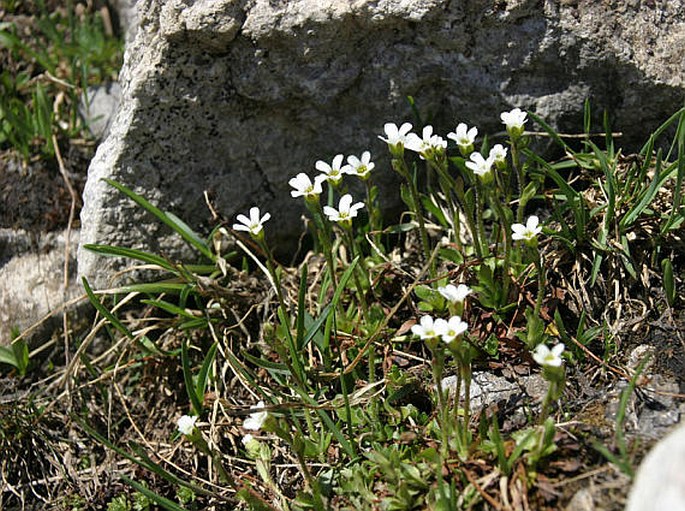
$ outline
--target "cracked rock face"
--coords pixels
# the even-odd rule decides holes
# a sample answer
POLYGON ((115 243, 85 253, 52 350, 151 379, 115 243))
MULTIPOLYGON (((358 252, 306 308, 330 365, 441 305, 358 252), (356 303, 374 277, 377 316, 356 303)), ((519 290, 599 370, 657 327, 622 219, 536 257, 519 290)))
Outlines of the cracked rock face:
MULTIPOLYGON (((615 130, 625 133, 621 144, 634 148, 683 103, 685 83, 685 2, 609 1, 459 0, 142 0, 136 3, 139 20, 135 38, 128 46, 122 75, 123 101, 110 131, 91 164, 82 213, 82 243, 103 243, 145 249, 175 257, 190 257, 179 241, 153 219, 100 180, 105 177, 120 181, 206 235, 210 214, 202 194, 208 191, 218 212, 230 220, 255 204, 273 214, 266 230, 270 244, 283 254, 291 254, 302 227, 303 202, 290 198, 288 179, 301 171, 314 175, 315 161, 371 150, 382 189, 381 202, 391 211, 400 201, 388 162, 384 145, 377 137, 385 123, 413 120, 406 96, 414 96, 421 114, 444 135, 462 121, 479 127, 481 133, 502 132, 498 113, 516 106, 535 112, 561 131, 581 131, 583 103, 589 96, 598 120, 607 108, 615 130)), ((101 288, 122 262, 79 251, 79 271, 101 288)))

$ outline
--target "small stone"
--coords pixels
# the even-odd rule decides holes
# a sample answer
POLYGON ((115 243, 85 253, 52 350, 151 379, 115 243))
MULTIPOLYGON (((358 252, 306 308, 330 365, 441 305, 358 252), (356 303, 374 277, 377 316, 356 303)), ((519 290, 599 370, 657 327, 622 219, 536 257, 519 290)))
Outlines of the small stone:
POLYGON ((685 511, 685 425, 681 425, 674 431, 656 445, 640 465, 635 482, 631 490, 626 511, 652 511, 656 510, 685 511))

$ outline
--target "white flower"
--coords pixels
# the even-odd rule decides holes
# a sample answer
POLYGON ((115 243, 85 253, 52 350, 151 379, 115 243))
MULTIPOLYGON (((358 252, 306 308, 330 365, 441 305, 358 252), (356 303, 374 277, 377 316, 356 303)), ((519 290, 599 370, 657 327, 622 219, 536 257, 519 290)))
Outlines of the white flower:
POLYGON ((412 127, 411 123, 404 123, 399 128, 393 123, 386 123, 384 126, 384 130, 386 138, 379 136, 380 139, 386 142, 389 146, 394 147, 400 145, 403 147, 406 141, 407 134, 411 131, 412 127))
POLYGON ((430 316, 423 316, 420 320, 419 324, 412 326, 411 330, 413 334, 418 336, 423 340, 433 339, 441 336, 447 329, 447 321, 440 319, 435 320, 430 316))
POLYGON ((501 163, 505 162, 507 155, 508 149, 500 144, 497 144, 491 148, 489 154, 489 159, 492 159, 496 163, 501 163))
POLYGON ((449 343, 462 334, 468 329, 468 324, 461 319, 460 316, 452 316, 449 320, 445 322, 447 324, 441 334, 442 339, 445 343, 449 343))
POLYGON ((500 116, 502 121, 506 126, 507 131, 512 132, 512 131, 516 132, 520 135, 523 131, 524 125, 527 121, 527 113, 518 108, 514 108, 514 109, 508 112, 503 112, 500 116))
POLYGON ((257 431, 261 429, 268 416, 268 412, 264 409, 265 405, 263 401, 259 401, 253 409, 264 410, 252 413, 248 418, 243 421, 242 428, 249 430, 257 431))
POLYGON ((493 165, 494 161, 491 157, 485 158, 478 152, 473 152, 470 156, 470 160, 465 163, 466 167, 473 171, 477 175, 483 177, 490 173, 493 165))
POLYGON ((513 230, 512 239, 517 240, 531 241, 537 237, 542 231, 542 229, 539 225, 539 218, 533 214, 527 220, 525 225, 517 223, 512 224, 512 232, 513 230))
POLYGON ((358 210, 364 207, 364 203, 358 202, 352 205, 353 198, 349 193, 340 198, 338 210, 329 206, 324 206, 323 211, 329 219, 329 220, 337 222, 347 222, 356 217, 358 210))
POLYGON ((353 155, 348 156, 347 160, 349 168, 349 173, 356 175, 364 180, 375 167, 374 163, 370 161, 371 155, 369 151, 364 151, 361 156, 361 159, 353 155))
POLYGON ((451 284, 446 285, 448 286, 438 287, 438 291, 444 298, 450 302, 454 303, 463 302, 468 295, 472 293, 472 289, 464 284, 460 284, 457 286, 451 284))
POLYGON ((252 434, 247 434, 242 438, 242 442, 244 446, 246 446, 251 442, 255 439, 254 438, 252 434))
POLYGON ((319 175, 315 177, 314 182, 312 182, 309 176, 304 173, 299 173, 298 175, 289 180, 289 185, 295 189, 290 192, 292 197, 299 197, 303 196, 306 198, 311 198, 316 197, 322 193, 322 184, 327 178, 323 175, 319 175))
POLYGON ((561 355, 565 348, 564 343, 559 343, 550 350, 545 344, 538 345, 533 353, 533 359, 540 365, 544 367, 560 367, 563 361, 561 355))
POLYGON ((270 213, 265 213, 260 219, 260 209, 257 207, 252 207, 249 212, 250 216, 248 219, 245 215, 239 214, 236 218, 240 223, 233 224, 233 229, 237 231, 245 231, 255 236, 259 235, 263 228, 263 224, 271 218, 270 213))
POLYGON ((177 425, 178 431, 184 435, 188 436, 192 434, 195 428, 195 424, 198 418, 197 416, 182 415, 178 420, 177 425))
POLYGON ((476 137, 478 133, 478 129, 475 126, 469 129, 465 123, 460 123, 456 128, 455 132, 447 134, 447 138, 454 140, 460 148, 469 148, 474 144, 476 137))
POLYGON ((322 177, 326 180, 334 184, 338 184, 341 180, 344 174, 349 173, 349 165, 342 166, 344 156, 341 154, 337 154, 330 165, 322 160, 317 161, 315 165, 316 169, 322 172, 322 177))
POLYGON ((447 142, 438 135, 433 133, 433 126, 428 125, 423 128, 422 134, 422 138, 414 133, 409 133, 406 138, 405 145, 406 149, 419 153, 422 158, 429 158, 433 152, 439 152, 444 150, 447 146, 447 142))

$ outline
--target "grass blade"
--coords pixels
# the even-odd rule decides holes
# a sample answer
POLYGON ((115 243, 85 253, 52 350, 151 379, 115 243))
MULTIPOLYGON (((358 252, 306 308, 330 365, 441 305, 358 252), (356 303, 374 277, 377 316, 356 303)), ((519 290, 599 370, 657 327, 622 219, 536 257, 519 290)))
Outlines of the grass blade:
POLYGON ((196 389, 196 394, 204 400, 204 396, 208 381, 210 372, 210 367, 214 361, 217 350, 218 344, 216 341, 209 349, 206 355, 197 378, 196 389))
POLYGON ((211 261, 215 261, 215 256, 211 251, 205 242, 200 239, 186 224, 179 220, 176 216, 167 214, 152 204, 143 197, 137 194, 122 184, 110 179, 103 178, 103 180, 121 192, 147 211, 159 219, 159 220, 181 236, 187 243, 196 249, 211 261))
POLYGON ((145 263, 159 266, 170 271, 175 272, 176 268, 168 261, 162 257, 139 250, 106 245, 92 244, 88 244, 83 247, 88 250, 104 256, 123 257, 134 259, 145 263))
POLYGON ((184 509, 174 502, 162 496, 161 496, 142 485, 122 474, 118 476, 126 483, 131 486, 139 492, 158 505, 170 511, 185 511, 184 509))
POLYGON ((190 400, 194 413, 199 416, 201 415, 203 408, 202 404, 203 396, 199 397, 196 392, 196 387, 193 383, 193 379, 191 370, 190 361, 188 350, 188 343, 186 339, 184 339, 181 344, 181 356, 183 376, 187 394, 190 400))
POLYGON ((152 353, 159 355, 164 355, 164 353, 150 340, 144 335, 140 340, 103 305, 92 290, 88 283, 87 279, 83 276, 82 281, 84 288, 91 303, 102 316, 121 333, 131 340, 140 344, 143 348, 152 353))

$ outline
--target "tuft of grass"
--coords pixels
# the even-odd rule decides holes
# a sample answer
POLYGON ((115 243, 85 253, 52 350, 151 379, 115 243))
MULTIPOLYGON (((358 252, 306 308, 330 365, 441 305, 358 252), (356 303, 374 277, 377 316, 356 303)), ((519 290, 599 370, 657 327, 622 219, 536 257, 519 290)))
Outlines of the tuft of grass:
POLYGON ((5 20, 0 23, 0 47, 3 51, 0 79, 0 149, 13 149, 27 161, 36 156, 47 159, 54 158, 53 135, 59 140, 90 138, 85 124, 79 113, 79 106, 86 87, 116 79, 122 60, 123 49, 121 40, 108 33, 100 13, 68 1, 62 9, 49 10, 43 2, 38 2, 34 10, 25 13, 19 3, 5 6, 5 20))

